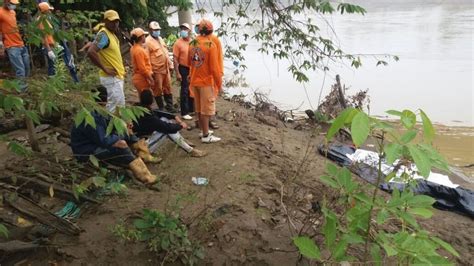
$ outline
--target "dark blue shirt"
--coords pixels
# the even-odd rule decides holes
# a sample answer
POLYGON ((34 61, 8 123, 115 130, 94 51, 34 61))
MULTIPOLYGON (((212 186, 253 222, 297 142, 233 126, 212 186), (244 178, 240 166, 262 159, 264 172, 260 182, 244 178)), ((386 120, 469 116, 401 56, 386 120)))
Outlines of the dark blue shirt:
POLYGON ((105 148, 109 148, 115 143, 121 139, 117 134, 113 133, 107 135, 106 132, 109 120, 109 119, 100 114, 96 112, 92 112, 96 125, 95 129, 89 125, 86 126, 84 123, 77 127, 73 126, 71 133, 71 147, 75 157, 80 160, 87 159, 89 155, 94 154, 94 152, 98 147, 105 148))

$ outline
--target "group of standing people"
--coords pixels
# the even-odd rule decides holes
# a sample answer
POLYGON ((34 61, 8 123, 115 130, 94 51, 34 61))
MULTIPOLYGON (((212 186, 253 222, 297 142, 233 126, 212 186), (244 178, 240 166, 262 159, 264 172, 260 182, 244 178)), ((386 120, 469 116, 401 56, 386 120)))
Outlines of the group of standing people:
MULTIPOLYGON (((92 112, 96 127, 82 124, 71 129, 71 148, 76 159, 85 163, 91 155, 104 162, 129 168, 137 179, 147 184, 154 184, 157 178, 148 169, 145 163, 158 163, 160 159, 152 155, 165 139, 170 139, 191 156, 200 157, 207 155, 181 136, 179 131, 190 127, 182 120, 192 120, 191 114, 196 113, 197 122, 201 131, 199 135, 202 143, 212 143, 220 141, 209 128, 210 119, 215 113, 215 100, 222 87, 223 70, 222 48, 217 36, 213 35, 213 24, 207 20, 200 20, 195 29, 199 35, 193 40, 191 26, 186 23, 180 25, 179 38, 173 48, 173 62, 170 58, 167 46, 161 37, 161 28, 158 22, 152 20, 148 25, 148 32, 140 28, 133 29, 130 34, 131 46, 131 61, 133 69, 132 82, 137 90, 140 101, 139 105, 150 111, 127 126, 130 134, 121 136, 115 132, 107 134, 107 128, 111 118, 96 111, 92 112), (174 115, 173 96, 171 90, 171 76, 173 69, 181 85, 180 98, 181 116, 174 115), (155 101, 158 109, 151 108, 155 101)), ((85 49, 88 57, 99 70, 100 86, 94 89, 98 95, 97 102, 112 113, 116 112, 118 107, 125 106, 124 80, 126 76, 126 69, 123 62, 120 41, 117 35, 120 22, 120 15, 112 9, 103 13, 103 21, 95 29, 97 33, 95 39, 85 49)), ((15 9, 20 4, 18 0, 4 0, 4 5, 0 10, 0 56, 4 56, 6 51, 17 76, 21 81, 23 91, 27 90, 25 79, 29 75, 30 67, 28 51, 24 43, 17 25, 15 9)), ((70 69, 74 81, 79 82, 71 54, 64 54, 68 47, 61 41, 57 41, 53 36, 54 26, 49 15, 54 8, 47 1, 39 1, 38 6, 39 14, 36 19, 40 22, 38 28, 45 32, 42 44, 44 54, 48 60, 48 75, 55 75, 55 62, 60 55, 70 69)))
MULTIPOLYGON (((129 126, 129 136, 121 137, 115 134, 106 135, 105 118, 96 113, 94 117, 98 126, 95 130, 85 124, 74 128, 71 137, 71 145, 76 158, 87 161, 88 156, 93 155, 103 161, 122 166, 128 166, 139 180, 150 185, 156 181, 156 177, 147 170, 145 162, 158 162, 157 158, 152 155, 164 140, 169 139, 192 157, 202 157, 207 155, 181 136, 180 131, 189 127, 183 120, 192 120, 191 113, 196 112, 201 131, 199 135, 202 143, 213 143, 221 140, 209 130, 210 117, 215 115, 215 99, 222 86, 222 49, 220 43, 216 44, 217 36, 210 37, 213 30, 212 23, 203 19, 198 25, 197 29, 200 35, 192 41, 191 25, 185 23, 180 26, 180 36, 173 48, 174 63, 170 58, 167 46, 161 37, 161 28, 158 22, 150 21, 147 31, 137 27, 130 32, 131 50, 132 82, 138 93, 139 105, 150 111, 129 126), (171 90, 171 75, 174 68, 177 80, 181 83, 180 98, 181 116, 174 115, 173 98, 171 90), (152 109, 154 101, 158 108, 152 109)), ((124 85, 125 69, 123 65, 119 40, 115 33, 118 29, 120 21, 119 14, 113 10, 109 10, 104 13, 104 22, 99 26, 97 36, 88 48, 87 54, 91 60, 100 70, 100 81, 101 85, 98 89, 102 98, 101 102, 111 112, 115 112, 117 107, 125 105, 124 85)))
POLYGON ((204 18, 196 25, 195 30, 198 35, 193 40, 191 27, 187 22, 180 25, 179 38, 173 46, 173 54, 174 62, 170 61, 166 45, 160 36, 160 26, 158 22, 150 21, 147 32, 141 28, 135 28, 130 32, 132 45, 131 52, 133 71, 133 83, 140 95, 145 91, 149 90, 152 92, 159 110, 163 110, 165 106, 163 100, 166 104, 166 110, 171 112, 175 108, 167 106, 172 105, 171 82, 170 75, 174 67, 176 78, 181 84, 180 97, 181 117, 186 120, 192 120, 190 114, 195 111, 197 118, 197 124, 201 131, 200 136, 202 143, 213 143, 221 140, 209 128, 211 117, 215 115, 215 101, 217 96, 222 89, 223 67, 223 57, 221 44, 217 36, 213 34, 213 24, 204 18))
MULTIPOLYGON (((18 25, 15 11, 20 4, 20 0, 4 0, 3 7, 0 8, 0 57, 2 58, 8 55, 9 60, 14 70, 15 75, 20 82, 20 88, 24 93, 27 89, 26 79, 30 74, 30 58, 28 49, 24 42, 18 25)), ((48 76, 54 76, 56 72, 56 62, 57 58, 62 58, 69 71, 74 82, 79 82, 73 57, 67 45, 67 41, 61 40, 58 42, 53 38, 52 34, 60 25, 54 24, 50 15, 53 8, 47 1, 41 0, 37 4, 38 12, 34 19, 38 23, 38 27, 43 33, 41 47, 48 61, 48 76)))

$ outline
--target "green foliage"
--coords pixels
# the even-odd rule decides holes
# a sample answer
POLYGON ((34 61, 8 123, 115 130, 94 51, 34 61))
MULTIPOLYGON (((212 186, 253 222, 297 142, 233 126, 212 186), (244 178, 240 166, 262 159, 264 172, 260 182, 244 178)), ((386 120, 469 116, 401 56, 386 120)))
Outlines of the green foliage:
POLYGON ((320 250, 310 238, 304 236, 302 237, 297 237, 293 238, 293 242, 298 248, 301 254, 306 257, 306 258, 319 260, 321 257, 320 250))
MULTIPOLYGON (((361 55, 354 55, 348 54, 341 50, 337 43, 333 42, 334 36, 326 31, 321 30, 326 24, 330 24, 323 14, 332 14, 337 12, 341 14, 355 14, 364 15, 367 11, 360 6, 348 3, 340 3, 322 0, 268 1, 244 1, 226 0, 217 8, 213 8, 212 4, 207 5, 208 1, 197 1, 196 12, 202 14, 210 13, 221 19, 221 27, 216 30, 218 36, 226 36, 229 41, 224 55, 232 60, 244 61, 245 59, 243 55, 250 40, 258 41, 258 51, 264 54, 269 55, 278 60, 288 60, 290 64, 288 70, 298 82, 308 82, 310 74, 317 70, 328 71, 327 61, 349 61, 353 67, 358 68, 362 66, 361 55)), ((378 57, 393 58, 388 55, 379 55, 375 58, 378 64, 386 65, 386 62, 378 57)), ((241 68, 246 69, 245 64, 241 64, 241 68)))
POLYGON ((180 222, 178 218, 167 215, 155 210, 143 209, 142 213, 139 218, 134 220, 132 224, 128 226, 121 222, 112 229, 114 235, 128 241, 138 241, 146 243, 150 251, 155 252, 158 256, 162 257, 163 261, 172 262, 178 260, 187 265, 195 265, 198 261, 204 257, 202 250, 197 244, 190 241, 188 237, 188 231, 185 225, 180 222))
POLYGON ((9 236, 9 232, 7 228, 6 228, 4 224, 0 223, 0 235, 4 237, 4 238, 8 238, 9 236))
MULTIPOLYGON (((439 252, 443 249, 456 257, 460 257, 451 245, 436 237, 432 236, 417 222, 417 218, 428 219, 432 217, 434 199, 425 195, 416 195, 411 191, 410 186, 413 182, 412 172, 407 170, 399 175, 408 185, 406 189, 402 191, 394 190, 388 200, 377 194, 379 185, 384 177, 380 168, 383 160, 390 164, 396 162, 407 169, 413 162, 422 176, 428 176, 433 165, 447 167, 446 161, 429 144, 435 136, 434 129, 429 119, 423 111, 419 112, 423 125, 421 129, 416 124, 416 114, 408 110, 400 111, 391 110, 386 113, 399 117, 399 123, 394 127, 369 116, 357 109, 350 108, 342 112, 332 123, 327 135, 327 141, 331 140, 339 130, 346 126, 350 126, 354 144, 359 146, 364 143, 369 135, 377 133, 380 138, 376 138, 379 157, 379 176, 371 194, 367 194, 367 188, 354 181, 351 177, 350 171, 346 168, 339 168, 332 164, 327 165, 327 174, 321 177, 321 181, 339 193, 340 200, 335 205, 324 203, 322 210, 324 221, 321 232, 324 237, 324 242, 318 243, 304 236, 300 236, 293 239, 301 254, 307 258, 323 262, 358 261, 349 255, 351 248, 365 249, 365 257, 360 258, 361 262, 372 261, 381 266, 384 258, 396 260, 398 264, 453 264, 439 252), (319 249, 329 252, 329 258, 321 259, 319 249), (393 226, 399 225, 399 229, 388 231, 384 230, 386 224, 393 226), (385 143, 385 135, 391 136, 392 143, 385 143), (415 139, 421 133, 424 137, 421 143, 415 139), (400 134, 396 128, 403 128, 405 132, 400 134)), ((388 174, 387 178, 395 177, 397 173, 393 172, 388 174)))

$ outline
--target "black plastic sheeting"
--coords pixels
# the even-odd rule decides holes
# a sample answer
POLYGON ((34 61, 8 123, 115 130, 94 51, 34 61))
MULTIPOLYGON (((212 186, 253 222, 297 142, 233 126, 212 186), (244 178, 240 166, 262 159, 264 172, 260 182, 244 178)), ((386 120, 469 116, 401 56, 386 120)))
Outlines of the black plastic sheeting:
MULTIPOLYGON (((424 180, 420 179, 415 186, 410 186, 410 188, 414 193, 427 195, 433 197, 436 201, 433 206, 439 209, 453 211, 474 218, 474 192, 460 187, 452 188, 424 180)), ((345 166, 358 176, 370 183, 375 185, 377 180, 378 170, 372 166, 362 163, 352 164, 352 162, 345 154, 353 154, 356 149, 348 145, 338 143, 329 145, 329 149, 327 149, 325 145, 321 145, 317 148, 320 154, 336 162, 341 166, 345 166)), ((396 188, 401 191, 405 189, 405 184, 388 182, 380 184, 379 188, 384 191, 391 193, 396 188)))

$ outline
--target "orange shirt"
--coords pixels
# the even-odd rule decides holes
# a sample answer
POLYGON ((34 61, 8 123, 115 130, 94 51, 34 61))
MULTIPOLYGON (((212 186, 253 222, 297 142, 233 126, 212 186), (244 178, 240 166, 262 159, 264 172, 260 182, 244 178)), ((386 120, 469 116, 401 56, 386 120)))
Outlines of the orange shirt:
POLYGON ((3 35, 3 40, 5 48, 16 47, 23 47, 24 43, 19 32, 16 19, 16 12, 13 10, 8 10, 4 7, 0 7, 0 31, 3 35))
MULTIPOLYGON (((38 26, 38 27, 40 30, 44 30, 45 28, 44 22, 45 24, 46 22, 49 27, 48 27, 50 31, 54 31, 53 30, 51 23, 45 18, 46 19, 41 19, 41 17, 38 17, 38 19, 40 22, 38 26)), ((55 45, 55 41, 52 35, 50 34, 46 34, 44 37, 44 43, 48 42, 47 43, 51 46, 53 46, 55 45)))
POLYGON ((219 71, 220 69, 222 76, 224 73, 224 63, 223 58, 224 60, 223 53, 222 45, 220 41, 220 40, 217 35, 213 34, 212 34, 208 37, 210 37, 211 41, 215 43, 217 47, 217 49, 219 53, 218 57, 219 63, 219 71))
POLYGON ((168 73, 169 65, 169 60, 168 51, 165 44, 160 37, 158 40, 149 35, 146 39, 146 46, 148 50, 149 54, 150 61, 152 66, 153 72, 161 74, 165 74, 168 73))
POLYGON ((188 56, 190 39, 186 40, 182 38, 179 38, 175 43, 173 47, 173 54, 174 58, 176 58, 179 65, 183 65, 184 66, 189 67, 188 56))
POLYGON ((148 53, 142 44, 134 44, 130 50, 131 54, 133 71, 134 75, 143 75, 144 77, 148 77, 152 75, 153 73, 148 53))
POLYGON ((205 86, 217 87, 219 90, 222 86, 222 75, 219 66, 219 57, 216 43, 212 42, 208 36, 197 36, 194 40, 190 42, 188 58, 190 65, 190 86, 207 87, 205 86))

